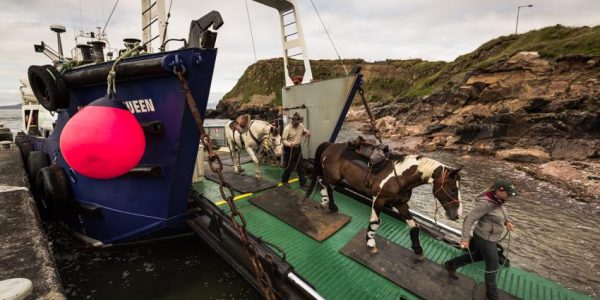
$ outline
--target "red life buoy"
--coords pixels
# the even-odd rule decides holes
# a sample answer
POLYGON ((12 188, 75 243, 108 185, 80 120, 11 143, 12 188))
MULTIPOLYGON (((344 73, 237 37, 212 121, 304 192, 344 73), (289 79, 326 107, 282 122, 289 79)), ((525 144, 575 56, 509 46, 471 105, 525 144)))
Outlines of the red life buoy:
POLYGON ((125 106, 122 102, 106 96, 91 103, 73 116, 66 124, 61 134, 60 141, 61 152, 67 162, 75 171, 86 176, 97 179, 109 179, 123 175, 137 165, 145 152, 145 138, 143 130, 136 118, 125 106))

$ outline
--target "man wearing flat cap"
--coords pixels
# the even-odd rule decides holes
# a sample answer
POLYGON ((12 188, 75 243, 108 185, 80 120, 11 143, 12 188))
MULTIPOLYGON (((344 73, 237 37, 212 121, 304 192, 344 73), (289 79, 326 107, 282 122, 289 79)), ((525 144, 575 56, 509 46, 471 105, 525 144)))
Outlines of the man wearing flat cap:
POLYGON ((285 126, 282 136, 282 141, 284 148, 284 163, 285 169, 282 176, 282 182, 284 186, 288 186, 288 182, 292 171, 296 171, 298 173, 300 186, 304 186, 306 179, 305 180, 304 170, 301 166, 302 154, 301 144, 303 136, 310 137, 310 131, 306 130, 302 122, 302 118, 296 111, 293 115, 289 124, 285 126))

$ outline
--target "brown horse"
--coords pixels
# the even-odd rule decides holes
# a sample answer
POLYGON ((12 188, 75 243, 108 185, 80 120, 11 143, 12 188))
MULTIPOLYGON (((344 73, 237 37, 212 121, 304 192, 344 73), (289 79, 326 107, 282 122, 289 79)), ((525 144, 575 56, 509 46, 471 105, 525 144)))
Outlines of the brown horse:
POLYGON ((405 156, 393 155, 386 160, 377 172, 371 172, 362 164, 352 159, 352 152, 364 156, 370 156, 378 151, 376 146, 363 143, 356 144, 327 142, 320 145, 316 152, 313 173, 313 180, 305 196, 310 196, 318 181, 324 189, 321 191, 322 199, 322 207, 328 206, 333 213, 338 211, 333 198, 332 185, 344 184, 361 193, 372 197, 372 208, 370 221, 367 232, 366 241, 374 255, 378 252, 375 241, 375 233, 380 224, 379 214, 386 203, 396 208, 409 225, 412 248, 419 259, 424 259, 423 251, 419 239, 419 229, 410 215, 407 203, 410 199, 413 188, 427 183, 432 184, 434 196, 445 210, 447 217, 452 220, 458 219, 462 213, 459 186, 460 177, 458 173, 461 168, 453 169, 435 160, 423 156, 409 155, 405 156))

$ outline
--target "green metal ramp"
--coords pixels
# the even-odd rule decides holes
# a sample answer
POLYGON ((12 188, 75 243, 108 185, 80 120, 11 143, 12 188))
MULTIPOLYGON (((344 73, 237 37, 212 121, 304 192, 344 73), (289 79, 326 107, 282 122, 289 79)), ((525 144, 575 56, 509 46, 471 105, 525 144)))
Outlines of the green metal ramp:
MULTIPOLYGON (((295 267, 295 272, 305 278, 325 299, 420 299, 413 294, 339 252, 352 238, 368 226, 370 214, 370 207, 344 195, 336 192, 335 199, 340 211, 350 216, 351 221, 325 241, 318 242, 250 203, 249 199, 264 192, 238 196, 237 205, 246 218, 249 232, 285 250, 287 261, 295 267)), ((504 269, 499 272, 498 285, 501 290, 523 299, 592 299, 586 296, 565 288, 554 282, 534 274, 513 267, 504 269)), ((410 249, 410 239, 407 224, 382 213, 382 222, 377 234, 403 247, 410 249)), ((440 263, 460 254, 460 250, 422 233, 421 240, 427 258, 434 262, 440 263)), ((219 205, 227 212, 228 208, 219 196, 211 192, 217 186, 212 182, 194 184, 195 189, 203 192, 205 196, 219 205)), ((483 282, 483 263, 477 263, 461 268, 459 272, 479 283, 483 282)), ((280 179, 281 169, 267 166, 260 170, 264 177, 276 180, 280 179)), ((245 164, 247 174, 253 174, 253 165, 245 164)), ((313 195, 313 201, 318 202, 317 195, 313 195)))

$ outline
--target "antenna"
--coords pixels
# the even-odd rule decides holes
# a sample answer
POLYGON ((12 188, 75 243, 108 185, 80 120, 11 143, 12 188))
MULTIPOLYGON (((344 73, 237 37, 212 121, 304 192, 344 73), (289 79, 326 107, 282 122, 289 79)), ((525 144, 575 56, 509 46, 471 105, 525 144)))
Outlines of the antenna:
POLYGON ((63 56, 64 58, 62 45, 61 38, 60 34, 66 32, 66 30, 64 26, 60 25, 51 25, 50 28, 50 30, 57 33, 58 49, 59 54, 62 59, 63 56))

